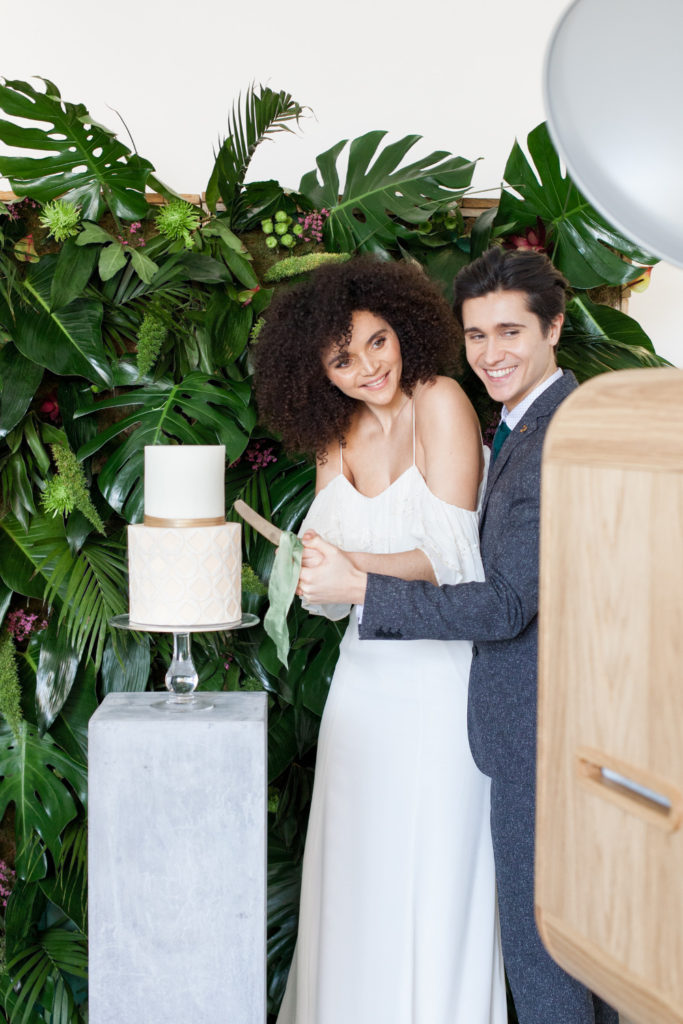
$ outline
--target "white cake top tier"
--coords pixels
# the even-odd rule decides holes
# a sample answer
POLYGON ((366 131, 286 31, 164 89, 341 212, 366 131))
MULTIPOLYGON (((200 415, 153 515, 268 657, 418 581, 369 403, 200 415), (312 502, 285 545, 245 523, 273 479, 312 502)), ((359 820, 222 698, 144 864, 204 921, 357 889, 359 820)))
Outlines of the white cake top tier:
POLYGON ((180 520, 225 519, 225 445, 155 445, 144 447, 144 516, 161 519, 180 520))

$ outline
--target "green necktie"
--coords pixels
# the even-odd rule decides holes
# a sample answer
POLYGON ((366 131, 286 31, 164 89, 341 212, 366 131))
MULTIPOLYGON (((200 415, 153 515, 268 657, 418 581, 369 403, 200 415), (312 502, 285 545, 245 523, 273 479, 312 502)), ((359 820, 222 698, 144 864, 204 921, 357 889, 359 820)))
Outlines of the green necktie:
POLYGON ((495 433, 492 446, 492 462, 495 460, 504 442, 511 432, 511 430, 504 421, 501 421, 495 433))

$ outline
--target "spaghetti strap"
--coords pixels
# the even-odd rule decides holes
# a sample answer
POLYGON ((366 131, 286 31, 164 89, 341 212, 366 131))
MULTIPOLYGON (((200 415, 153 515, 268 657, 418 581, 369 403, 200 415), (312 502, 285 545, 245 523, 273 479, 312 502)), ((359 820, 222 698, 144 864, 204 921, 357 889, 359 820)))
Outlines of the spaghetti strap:
POLYGON ((415 395, 413 395, 412 402, 412 437, 413 459, 413 466, 417 465, 416 464, 416 452, 415 429, 415 395))

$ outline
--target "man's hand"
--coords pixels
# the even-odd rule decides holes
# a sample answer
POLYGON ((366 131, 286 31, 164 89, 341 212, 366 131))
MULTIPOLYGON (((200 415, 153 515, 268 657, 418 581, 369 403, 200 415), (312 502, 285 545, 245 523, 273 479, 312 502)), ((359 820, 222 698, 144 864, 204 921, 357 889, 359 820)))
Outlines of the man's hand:
POLYGON ((302 559, 302 568, 296 593, 312 604, 364 604, 367 574, 355 568, 350 558, 340 549, 325 541, 313 531, 307 531, 303 538, 304 549, 302 559))

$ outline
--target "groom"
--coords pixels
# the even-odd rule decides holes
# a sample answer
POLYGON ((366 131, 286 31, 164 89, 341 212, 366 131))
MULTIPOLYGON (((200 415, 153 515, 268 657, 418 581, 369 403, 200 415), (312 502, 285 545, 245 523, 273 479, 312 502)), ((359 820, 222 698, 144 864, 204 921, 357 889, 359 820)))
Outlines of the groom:
POLYGON ((443 586, 358 572, 340 551, 314 535, 305 539, 312 563, 319 556, 320 565, 302 570, 300 584, 309 600, 322 603, 349 602, 364 606, 360 631, 361 639, 473 639, 468 705, 468 733, 473 756, 480 770, 491 777, 491 819, 504 960, 520 1024, 617 1024, 618 1014, 561 969, 543 948, 534 920, 534 865, 539 513, 542 445, 550 419, 562 400, 578 385, 572 373, 557 369, 556 350, 564 318, 566 281, 549 260, 538 252, 491 249, 457 274, 453 309, 464 331, 467 360, 493 399, 503 404, 501 424, 496 433, 480 522, 480 543, 486 581, 443 586))

